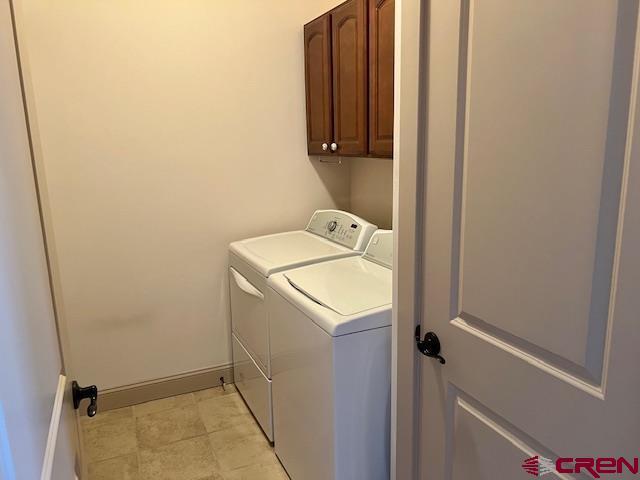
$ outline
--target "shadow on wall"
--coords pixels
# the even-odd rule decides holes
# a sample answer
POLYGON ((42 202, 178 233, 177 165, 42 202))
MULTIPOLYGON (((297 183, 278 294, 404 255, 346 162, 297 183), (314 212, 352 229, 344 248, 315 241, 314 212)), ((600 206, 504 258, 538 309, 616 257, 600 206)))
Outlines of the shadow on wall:
MULTIPOLYGON (((309 159, 319 179, 325 187, 328 194, 335 203, 337 207, 343 210, 351 211, 351 196, 349 190, 351 170, 348 161, 340 157, 328 158, 317 156, 310 156, 309 159)), ((319 209, 328 207, 317 206, 319 209)))
POLYGON ((393 191, 393 161, 389 159, 369 158, 349 158, 344 159, 350 168, 350 208, 353 213, 375 224, 380 228, 392 229, 393 191))
POLYGON ((392 159, 334 157, 311 156, 310 160, 319 178, 338 207, 351 212, 375 224, 380 228, 392 229, 393 189, 393 163, 392 159), (346 190, 343 186, 345 180, 349 186, 346 190), (343 195, 345 191, 349 192, 348 198, 343 195))

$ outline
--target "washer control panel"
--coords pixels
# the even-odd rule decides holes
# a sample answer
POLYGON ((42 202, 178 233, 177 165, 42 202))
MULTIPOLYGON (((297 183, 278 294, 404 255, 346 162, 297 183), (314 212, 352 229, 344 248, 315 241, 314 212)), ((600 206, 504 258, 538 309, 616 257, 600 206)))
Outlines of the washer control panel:
POLYGON ((371 236, 376 230, 376 226, 354 215, 338 210, 318 210, 313 215, 305 231, 307 231, 357 251, 363 251, 368 243, 371 236))

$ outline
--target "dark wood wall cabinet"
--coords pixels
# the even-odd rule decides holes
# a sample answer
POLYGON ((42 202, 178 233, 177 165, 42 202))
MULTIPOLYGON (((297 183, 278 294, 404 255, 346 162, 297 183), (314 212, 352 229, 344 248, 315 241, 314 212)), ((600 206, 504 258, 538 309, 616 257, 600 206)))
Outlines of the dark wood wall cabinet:
POLYGON ((394 0, 349 0, 304 26, 304 34, 307 126, 308 154, 313 155, 329 155, 391 157, 393 148, 393 72, 394 32, 394 0))

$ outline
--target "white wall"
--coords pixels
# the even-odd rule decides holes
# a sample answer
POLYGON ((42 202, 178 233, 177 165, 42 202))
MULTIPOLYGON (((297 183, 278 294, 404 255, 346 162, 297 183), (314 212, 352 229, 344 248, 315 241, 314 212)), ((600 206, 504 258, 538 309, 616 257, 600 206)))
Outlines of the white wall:
POLYGON ((67 326, 74 369, 80 383, 97 383, 100 388, 109 388, 229 363, 230 359, 227 281, 227 244, 234 239, 302 227, 315 208, 349 207, 349 168, 321 165, 306 156, 302 25, 337 4, 335 0, 224 1, 202 0, 160 0, 153 2, 78 0, 64 2, 18 1, 20 35, 30 85, 29 102, 39 136, 38 155, 48 201, 46 208, 55 258, 58 295, 67 326))
POLYGON ((350 208, 352 212, 376 224, 381 228, 388 229, 392 228, 393 180, 393 160, 389 159, 369 158, 351 158, 346 160, 350 163, 350 208))

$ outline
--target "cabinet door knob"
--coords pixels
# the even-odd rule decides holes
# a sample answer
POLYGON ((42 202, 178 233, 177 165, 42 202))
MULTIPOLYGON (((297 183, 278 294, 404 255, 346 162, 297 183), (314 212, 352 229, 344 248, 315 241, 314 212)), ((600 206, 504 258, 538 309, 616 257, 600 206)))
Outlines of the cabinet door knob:
POLYGON ((328 149, 328 145, 327 143, 323 143, 322 145, 322 149, 323 151, 327 151, 328 149))
POLYGON ((338 148, 337 142, 336 144, 335 142, 331 144, 331 150, 335 152, 338 148))

